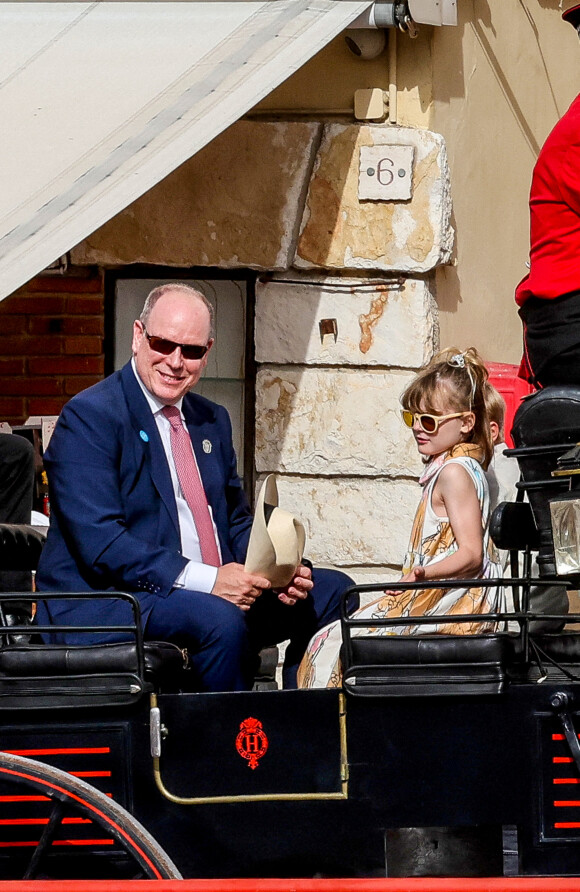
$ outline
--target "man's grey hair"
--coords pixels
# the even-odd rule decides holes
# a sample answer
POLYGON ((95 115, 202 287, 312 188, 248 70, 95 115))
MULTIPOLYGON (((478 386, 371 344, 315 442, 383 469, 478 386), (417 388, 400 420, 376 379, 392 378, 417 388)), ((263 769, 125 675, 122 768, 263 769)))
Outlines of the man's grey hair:
POLYGON ((144 327, 146 327, 153 308, 159 299, 169 292, 177 292, 185 295, 202 302, 208 309, 210 320, 210 338, 214 338, 214 323, 215 315, 213 305, 202 292, 184 283, 167 283, 153 289, 146 298, 143 308, 139 318, 144 327))

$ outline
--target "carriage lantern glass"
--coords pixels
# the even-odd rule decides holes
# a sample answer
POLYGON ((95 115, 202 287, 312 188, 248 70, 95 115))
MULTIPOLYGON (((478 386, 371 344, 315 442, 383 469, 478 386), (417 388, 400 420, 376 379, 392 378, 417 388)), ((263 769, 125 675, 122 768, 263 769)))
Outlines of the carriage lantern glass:
POLYGON ((580 573, 580 443, 576 443, 570 449, 559 456, 551 476, 568 487, 568 492, 549 501, 556 570, 557 576, 567 576, 580 573))
POLYGON ((550 501, 550 508, 556 570, 558 576, 567 576, 580 573, 580 498, 578 492, 573 492, 550 501))

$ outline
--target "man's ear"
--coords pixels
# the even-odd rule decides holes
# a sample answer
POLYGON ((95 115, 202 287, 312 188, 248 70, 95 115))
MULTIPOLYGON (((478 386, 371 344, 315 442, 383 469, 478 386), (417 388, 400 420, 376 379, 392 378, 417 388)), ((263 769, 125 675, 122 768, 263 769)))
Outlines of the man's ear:
POLYGON ((204 356, 201 361, 202 365, 202 369, 206 367, 209 355, 209 353, 214 344, 214 338, 210 338, 208 342, 207 341, 208 348, 204 356))
POLYGON ((475 424, 475 414, 472 412, 467 412, 463 417, 461 429, 461 433, 466 435, 471 432, 475 424))
POLYGON ((133 327, 132 350, 133 354, 136 353, 139 346, 144 335, 144 329, 143 325, 139 319, 134 321, 133 327))

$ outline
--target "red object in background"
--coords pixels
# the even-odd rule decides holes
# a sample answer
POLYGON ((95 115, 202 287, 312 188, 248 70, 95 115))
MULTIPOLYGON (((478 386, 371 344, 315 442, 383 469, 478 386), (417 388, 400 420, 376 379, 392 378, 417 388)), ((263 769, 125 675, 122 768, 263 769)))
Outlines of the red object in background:
MULTIPOLYGON (((462 878, 423 877, 401 878, 300 878, 295 879, 269 878, 250 879, 246 878, 157 880, 58 880, 59 892, 136 892, 140 890, 150 892, 578 892, 578 877, 520 877, 462 878)), ((55 880, 33 880, 0 881, 2 892, 54 892, 55 880)))
POLYGON ((486 363, 489 375, 489 381, 501 394, 504 398, 506 403, 505 436, 505 441, 509 447, 513 447, 513 442, 510 434, 514 416, 521 403, 521 398, 535 391, 533 386, 517 376, 519 365, 515 365, 500 363, 486 363))

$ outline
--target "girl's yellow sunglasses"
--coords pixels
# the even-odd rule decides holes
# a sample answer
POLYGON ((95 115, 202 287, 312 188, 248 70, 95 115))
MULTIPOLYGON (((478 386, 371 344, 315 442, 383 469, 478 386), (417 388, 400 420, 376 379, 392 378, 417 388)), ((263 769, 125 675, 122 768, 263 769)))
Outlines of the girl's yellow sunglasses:
POLYGON ((406 426, 412 428, 417 420, 422 431, 429 434, 436 434, 438 430, 440 423, 446 420, 463 416, 469 414, 468 412, 459 412, 439 416, 426 413, 414 413, 408 410, 402 410, 402 418, 406 426))

